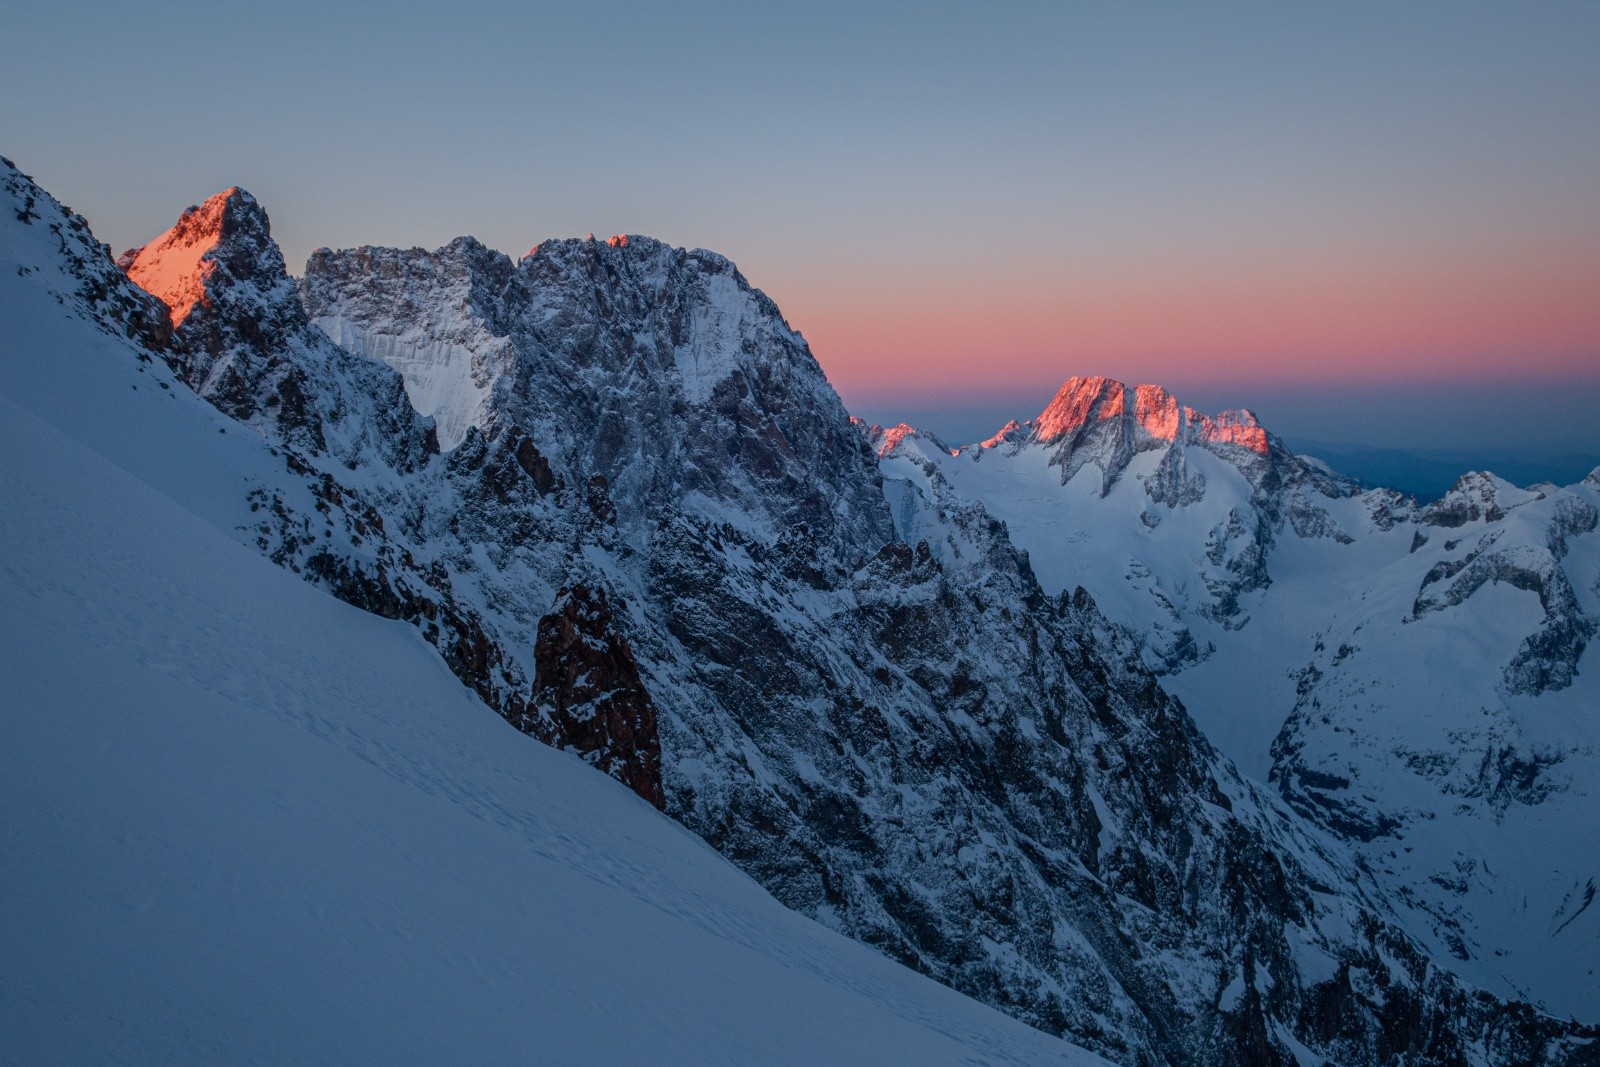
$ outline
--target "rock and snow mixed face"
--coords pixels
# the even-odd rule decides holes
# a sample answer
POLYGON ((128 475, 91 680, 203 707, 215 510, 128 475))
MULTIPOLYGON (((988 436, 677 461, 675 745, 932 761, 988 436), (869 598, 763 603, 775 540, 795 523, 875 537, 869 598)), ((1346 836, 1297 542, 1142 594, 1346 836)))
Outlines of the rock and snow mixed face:
POLYGON ((516 424, 555 466, 581 482, 602 477, 624 528, 637 531, 658 517, 663 501, 704 523, 735 526, 745 535, 771 541, 798 529, 827 542, 831 566, 856 563, 891 537, 865 448, 803 339, 788 327, 774 304, 719 254, 673 248, 650 238, 547 240, 517 263, 467 237, 434 252, 369 248, 312 255, 301 287, 313 319, 404 373, 411 394, 462 416, 452 434, 516 424))
MULTIPOLYGON (((113 303, 167 323, 167 310, 131 287, 58 206, 36 194, 0 204, 0 606, 0 917, 0 1061, 25 1064, 114 1062, 421 1063, 747 1062, 801 1064, 1102 1063, 1098 1058, 960 995, 790 911, 694 837, 577 760, 516 736, 408 628, 337 602, 238 541, 251 516, 242 486, 276 491, 291 510, 320 514, 282 450, 188 391, 159 358, 98 321, 113 303)), ((567 716, 583 716, 580 687, 561 693, 564 667, 615 693, 631 685, 609 657, 604 605, 575 591, 547 639, 548 682, 567 716)), ((630 717, 627 692, 595 708, 595 719, 630 717)))
POLYGON ((1580 669, 1600 616, 1600 550, 1594 485, 1520 489, 1486 473, 1468 474, 1446 497, 1424 509, 1390 490, 1363 490, 1311 460, 1292 455, 1248 416, 1199 417, 1156 387, 1074 378, 1040 417, 955 453, 907 426, 876 434, 888 493, 903 531, 919 520, 904 503, 937 482, 949 503, 975 502, 1006 523, 1048 593, 1085 587, 1112 620, 1124 625, 1208 735, 1258 781, 1271 781, 1296 809, 1349 840, 1414 913, 1411 925, 1458 971, 1472 980, 1583 1018, 1600 1002, 1600 913, 1583 910, 1600 856, 1600 719, 1600 671, 1580 669))
MULTIPOLYGON (((410 622, 469 686, 509 720, 635 786, 794 908, 1017 1016, 1130 1063, 1291 1062, 1307 1050, 1344 1064, 1478 1057, 1491 1063, 1563 1062, 1595 1035, 1461 985, 1394 921, 1403 912, 1334 839, 1220 759, 1140 660, 1140 647, 1085 594, 1049 596, 990 509, 958 492, 933 463, 898 477, 880 462, 778 310, 718 256, 632 239, 548 242, 518 264, 466 240, 434 253, 366 250, 317 256, 301 291, 316 321, 410 346, 399 372, 336 345, 279 299, 282 271, 260 245, 261 276, 233 272, 239 301, 222 300, 216 270, 167 347, 141 350, 268 440, 272 478, 214 480, 228 530, 272 559, 367 610, 410 622), (401 463, 345 443, 386 404, 417 420, 398 381, 425 375, 466 427, 455 448, 401 463), (302 383, 322 441, 265 412, 281 374, 302 383), (206 390, 214 363, 233 362, 241 389, 206 390), (249 307, 289 316, 252 340, 249 307), (659 739, 659 778, 650 778, 650 737, 659 739)), ((1286 469, 1277 451, 1255 452, 1248 423, 1193 418, 1179 410, 1176 435, 1212 490, 1231 454, 1258 465, 1244 500, 1344 499, 1324 471, 1286 469)), ((1278 527, 1241 512, 1213 552, 1222 573, 1278 527)), ((30 244, 24 261, 70 277, 99 250, 74 244, 76 260, 30 244)), ((112 308, 143 303, 128 283, 94 306, 124 334, 112 308)), ((1097 420, 1136 445, 1149 430, 1120 417, 1097 420)))
POLYGON ((1488 476, 1476 474, 1424 513, 1422 523, 1401 526, 1418 547, 1402 555, 1396 550, 1351 588, 1360 594, 1326 610, 1312 648, 1297 672, 1293 704, 1272 746, 1272 779, 1296 808, 1354 839, 1366 861, 1426 915, 1426 927, 1460 972, 1487 986, 1514 989, 1557 1012, 1585 1018, 1600 1004, 1600 915, 1587 906, 1600 875, 1600 675, 1585 654, 1600 618, 1600 539, 1595 532, 1600 493, 1589 483, 1538 493, 1524 492, 1488 476))
POLYGON ((1131 388, 1105 378, 1072 378, 1040 416, 1024 424, 1012 423, 980 445, 953 451, 906 428, 881 438, 882 466, 886 478, 920 482, 935 468, 959 495, 979 501, 1007 525, 1047 591, 1060 594, 1082 585, 1116 619, 1134 629, 1150 667, 1167 673, 1209 657, 1219 636, 1241 629, 1251 617, 1247 597, 1272 582, 1265 563, 1282 516, 1308 535, 1348 539, 1328 509, 1354 492, 1355 484, 1293 457, 1245 411, 1203 416, 1155 385, 1131 388))

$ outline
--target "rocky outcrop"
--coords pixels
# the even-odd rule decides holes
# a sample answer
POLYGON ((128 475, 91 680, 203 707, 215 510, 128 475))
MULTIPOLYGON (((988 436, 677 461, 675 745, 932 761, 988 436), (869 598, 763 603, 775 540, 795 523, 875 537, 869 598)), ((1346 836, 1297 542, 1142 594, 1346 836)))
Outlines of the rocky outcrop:
POLYGON ((627 640, 618 633, 603 592, 579 584, 561 590, 551 611, 540 620, 534 654, 535 680, 532 704, 537 714, 525 716, 526 728, 537 736, 548 729, 561 745, 628 786, 658 809, 665 806, 657 712, 640 678, 637 662, 627 640))
POLYGON ((1170 448, 1163 456, 1161 462, 1145 483, 1146 494, 1154 501, 1164 505, 1169 509, 1197 502, 1204 497, 1205 479, 1203 473, 1190 470, 1184 450, 1170 448))
POLYGON ((1462 476, 1444 496, 1424 509, 1421 518, 1423 524, 1448 529, 1455 529, 1474 522, 1496 522, 1505 517, 1509 509, 1540 497, 1537 492, 1520 489, 1488 472, 1472 472, 1462 476))
POLYGON ((1514 658, 1505 666, 1504 677, 1509 693, 1535 695, 1569 687, 1577 675, 1579 660, 1597 628, 1597 620, 1585 613, 1561 564, 1569 535, 1594 530, 1594 507, 1586 502, 1568 500, 1556 511, 1548 525, 1543 544, 1496 545, 1499 538, 1490 534, 1462 558, 1437 563, 1424 577, 1412 609, 1410 619, 1460 606, 1485 586, 1502 583, 1537 595, 1544 617, 1539 628, 1526 637, 1514 658))

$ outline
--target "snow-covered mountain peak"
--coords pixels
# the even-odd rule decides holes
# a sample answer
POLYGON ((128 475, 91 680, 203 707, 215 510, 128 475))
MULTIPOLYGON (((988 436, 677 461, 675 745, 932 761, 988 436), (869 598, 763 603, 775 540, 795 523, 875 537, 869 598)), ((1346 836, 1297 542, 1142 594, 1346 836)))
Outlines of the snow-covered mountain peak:
POLYGON ((1011 440, 1014 435, 1020 432, 1025 432, 1025 426, 1012 418, 993 435, 979 444, 984 449, 994 448, 1011 440))
POLYGON ((170 343, 162 346, 161 356, 188 386, 227 413, 254 426, 271 426, 305 456, 334 455, 348 467, 372 453, 385 465, 411 470, 438 448, 432 427, 398 399, 403 395, 400 378, 383 365, 338 347, 310 322, 272 233, 266 211, 249 192, 235 186, 183 211, 173 228, 142 247, 130 250, 117 260, 128 279, 166 305, 171 319, 170 343))
MULTIPOLYGON (((1128 389, 1123 383, 1101 376, 1073 376, 1067 380, 1050 403, 1033 422, 1036 440, 1044 444, 1051 444, 1093 423, 1121 418, 1129 414, 1128 389)), ((1135 398, 1133 417, 1142 425, 1148 421, 1154 423, 1156 434, 1170 440, 1176 436, 1176 403, 1159 387, 1140 387, 1135 398), (1161 417, 1169 413, 1163 409, 1169 409, 1174 423, 1165 435, 1159 433, 1165 427, 1161 417)))
POLYGON ((1153 441, 1174 442, 1187 438, 1200 443, 1235 445, 1265 456, 1270 451, 1266 433, 1249 410, 1226 411, 1210 417, 1182 404, 1168 391, 1159 385, 1142 384, 1131 387, 1104 376, 1070 377, 1043 412, 1031 422, 1037 442, 1050 445, 1104 422, 1115 420, 1126 423, 1153 441))
POLYGON ((1189 425, 1197 426, 1200 438, 1203 442, 1234 445, 1265 456, 1270 450, 1267 434, 1249 409, 1226 410, 1212 417, 1196 413, 1193 409, 1184 408, 1189 425))
POLYGON ((553 469, 577 486, 598 478, 625 534, 643 544, 663 519, 662 499, 674 500, 700 519, 735 526, 769 544, 802 521, 812 534, 837 543, 834 565, 848 568, 880 549, 894 529, 878 487, 874 460, 802 337, 790 328, 775 304, 720 255, 630 234, 625 242, 586 238, 545 240, 519 262, 463 240, 436 251, 367 248, 318 254, 308 263, 300 291, 309 315, 340 344, 389 364, 403 374, 414 406, 438 420, 441 448, 456 449, 474 427, 488 434, 512 424, 523 428, 553 469))
MULTIPOLYGON (((1133 478, 1144 485, 1151 499, 1170 508, 1198 501, 1204 494, 1204 470, 1214 459, 1198 457, 1205 452, 1231 470, 1247 495, 1260 491, 1274 496, 1287 487, 1309 486, 1322 495, 1348 495, 1356 484, 1298 459, 1262 426, 1251 411, 1242 408, 1209 415, 1183 404, 1163 386, 1148 384, 1132 386, 1104 376, 1076 376, 1069 378, 1042 412, 1026 423, 1009 422, 986 441, 959 449, 961 459, 978 463, 988 453, 1033 466, 1036 458, 1065 486, 1088 468, 1098 496, 1107 496, 1137 461, 1133 478)), ((1152 512, 1149 521, 1160 521, 1152 512)))
POLYGON ((311 343, 310 327, 280 251, 271 234, 270 220, 263 206, 245 189, 232 187, 184 210, 172 228, 143 247, 127 251, 117 260, 132 281, 168 305, 176 335, 217 351, 223 346, 269 342, 272 347, 311 343))
POLYGON ((865 431, 869 443, 880 459, 893 455, 909 440, 915 440, 927 450, 954 455, 960 450, 951 449, 941 440, 934 435, 902 422, 890 428, 873 425, 865 431))
POLYGON ((1541 499, 1545 494, 1536 489, 1522 489, 1489 471, 1474 471, 1461 476, 1445 496, 1427 507, 1423 514, 1423 522, 1429 525, 1447 528, 1459 527, 1479 520, 1497 521, 1513 508, 1541 499))
POLYGON ((644 235, 624 234, 605 240, 590 237, 544 239, 515 262, 467 237, 435 251, 368 248, 340 251, 318 250, 307 265, 302 295, 312 317, 340 343, 383 360, 402 371, 418 410, 439 418, 441 445, 452 449, 472 426, 487 427, 491 410, 490 389, 512 371, 511 348, 548 344, 554 334, 574 330, 587 334, 629 332, 627 366, 617 381, 649 379, 652 389, 673 387, 691 405, 703 404, 736 373, 767 374, 759 368, 776 357, 817 391, 829 388, 802 337, 787 325, 773 302, 748 282, 728 258, 702 249, 684 249, 644 235))

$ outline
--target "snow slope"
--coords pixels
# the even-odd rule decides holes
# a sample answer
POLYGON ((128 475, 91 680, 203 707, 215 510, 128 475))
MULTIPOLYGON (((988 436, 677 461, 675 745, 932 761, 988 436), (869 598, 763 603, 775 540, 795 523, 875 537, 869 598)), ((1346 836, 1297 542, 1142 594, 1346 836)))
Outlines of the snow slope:
POLYGON ((0 689, 7 693, 0 729, 0 1057, 9 1062, 800 1062, 1100 1062, 1095 1058, 950 991, 785 909, 690 834, 581 761, 521 737, 456 681, 412 628, 344 606, 239 544, 229 528, 233 477, 280 477, 266 445, 191 396, 160 387, 161 368, 138 369, 113 342, 66 314, 42 323, 8 292, 0 361, 0 604, 0 689), (53 327, 56 345, 39 346, 41 327, 53 327))

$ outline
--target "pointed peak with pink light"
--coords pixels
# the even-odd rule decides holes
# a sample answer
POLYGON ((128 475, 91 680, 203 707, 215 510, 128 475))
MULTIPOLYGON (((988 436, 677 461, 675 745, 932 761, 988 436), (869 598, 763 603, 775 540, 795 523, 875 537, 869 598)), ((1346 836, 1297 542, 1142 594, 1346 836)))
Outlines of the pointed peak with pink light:
MULTIPOLYGON (((1267 433, 1248 409, 1228 410, 1211 417, 1182 404, 1163 386, 1145 383, 1131 387, 1105 376, 1075 376, 1068 379, 1042 413, 1028 424, 1041 444, 1051 444, 1076 435, 1097 424, 1117 420, 1155 440, 1169 442, 1192 440, 1198 443, 1235 446, 1264 456, 1271 450, 1267 433)), ((997 442, 1013 431, 1014 424, 1009 424, 993 440, 997 442)))
POLYGON ((993 435, 979 444, 979 448, 988 449, 997 447, 1011 440, 1019 433, 1026 432, 1028 427, 1012 418, 993 435))
POLYGON ((253 196, 235 185, 184 211, 172 229, 144 246, 127 251, 117 260, 133 282, 167 304, 174 327, 180 326, 198 304, 205 299, 208 281, 216 268, 215 251, 219 245, 239 235, 259 236, 259 240, 270 241, 267 216, 253 196))

